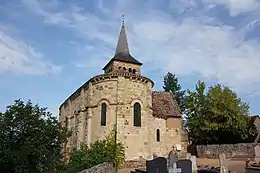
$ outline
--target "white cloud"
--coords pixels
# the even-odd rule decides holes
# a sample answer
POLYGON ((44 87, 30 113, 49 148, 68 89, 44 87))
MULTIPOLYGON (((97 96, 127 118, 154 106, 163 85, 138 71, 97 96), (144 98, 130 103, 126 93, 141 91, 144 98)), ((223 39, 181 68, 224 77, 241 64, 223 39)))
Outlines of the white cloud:
POLYGON ((3 28, 5 27, 0 27, 0 73, 13 72, 27 74, 38 75, 56 72, 59 72, 61 69, 61 67, 53 65, 52 63, 47 61, 42 54, 34 50, 34 48, 20 40, 12 36, 4 29, 3 28))
POLYGON ((206 4, 217 4, 226 6, 227 9, 229 9, 230 13, 231 16, 235 16, 242 13, 246 13, 255 11, 260 10, 260 1, 258 0, 204 0, 202 1, 206 4))
MULTIPOLYGON (((188 75, 194 73, 199 74, 203 77, 209 80, 217 80, 222 83, 230 86, 242 92, 251 92, 260 89, 260 80, 259 76, 260 62, 260 44, 253 40, 247 40, 245 39, 248 26, 239 29, 234 26, 216 24, 216 19, 206 16, 192 17, 194 16, 186 16, 181 22, 172 20, 171 16, 162 11, 150 9, 141 14, 137 13, 126 14, 127 19, 127 32, 133 56, 145 63, 152 62, 153 66, 149 66, 150 69, 157 69, 174 72, 180 75, 188 75)), ((64 27, 72 30, 79 34, 80 38, 84 38, 88 41, 94 39, 96 44, 92 48, 91 54, 102 55, 102 63, 107 54, 113 55, 112 49, 116 46, 116 41, 118 36, 119 26, 118 16, 113 15, 114 11, 110 11, 107 7, 104 12, 108 17, 107 21, 102 20, 97 16, 85 12, 78 8, 68 10, 52 12, 46 10, 42 13, 46 23, 56 25, 59 27, 64 27)), ((212 7, 216 4, 226 5, 230 10, 233 15, 240 13, 252 11, 258 8, 259 2, 255 0, 239 1, 230 0, 204 1, 212 7)), ((194 6, 194 1, 189 0, 185 0, 186 6, 194 6)), ((89 61, 87 67, 91 66, 94 59, 99 57, 93 56, 94 58, 89 61)), ((250 28, 254 24, 250 21, 250 28)), ((108 55, 106 60, 110 60, 108 55)), ((85 65, 80 64, 81 67, 85 65)))

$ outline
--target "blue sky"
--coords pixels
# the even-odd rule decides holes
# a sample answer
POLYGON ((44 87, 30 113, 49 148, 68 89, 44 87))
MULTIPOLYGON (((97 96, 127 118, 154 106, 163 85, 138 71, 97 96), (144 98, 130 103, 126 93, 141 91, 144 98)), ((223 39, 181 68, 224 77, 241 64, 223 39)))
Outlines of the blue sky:
POLYGON ((162 1, 154 0, 64 0, 9 0, 0 2, 0 111, 4 110, 6 106, 12 104, 15 99, 21 98, 26 100, 31 99, 33 103, 38 103, 42 106, 47 106, 56 116, 60 104, 73 92, 92 76, 103 73, 101 69, 113 56, 120 29, 122 13, 124 13, 131 54, 144 64, 142 68, 142 74, 154 80, 155 84, 154 90, 162 90, 162 76, 169 71, 177 75, 183 88, 193 89, 195 84, 199 80, 205 80, 209 86, 218 82, 228 86, 237 92, 245 101, 250 103, 250 114, 260 114, 259 104, 260 98, 260 35, 259 31, 260 27, 260 0, 166 0, 162 1))

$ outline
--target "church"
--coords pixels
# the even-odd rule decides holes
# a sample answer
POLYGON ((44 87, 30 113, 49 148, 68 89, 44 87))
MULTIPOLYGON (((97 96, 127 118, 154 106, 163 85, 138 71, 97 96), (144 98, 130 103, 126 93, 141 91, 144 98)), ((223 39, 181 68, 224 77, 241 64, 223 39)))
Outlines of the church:
POLYGON ((126 161, 145 159, 152 159, 153 155, 162 156, 166 156, 174 145, 179 150, 184 153, 187 146, 187 141, 183 138, 182 117, 174 96, 171 92, 153 91, 154 82, 150 79, 142 75, 141 71, 142 63, 136 59, 130 54, 126 32, 125 24, 123 22, 121 29, 114 56, 103 68, 104 73, 93 77, 81 86, 60 105, 59 112, 59 120, 63 126, 73 132, 66 145, 66 152, 68 153, 74 148, 79 148, 82 143, 89 145, 97 140, 102 139, 110 133, 115 126, 116 128, 116 138, 124 144, 126 161))

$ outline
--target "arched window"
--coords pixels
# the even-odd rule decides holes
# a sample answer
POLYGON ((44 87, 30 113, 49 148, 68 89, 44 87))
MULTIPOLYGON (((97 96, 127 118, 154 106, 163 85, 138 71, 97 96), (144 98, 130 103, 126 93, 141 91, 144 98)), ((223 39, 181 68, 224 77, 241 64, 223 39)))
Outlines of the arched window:
POLYGON ((156 131, 156 138, 157 142, 160 142, 160 130, 158 128, 156 131))
POLYGON ((119 66, 118 69, 121 69, 123 67, 119 66))
POLYGON ((106 126, 106 113, 107 109, 106 111, 107 108, 106 103, 102 103, 101 108, 101 126, 106 126))
POLYGON ((136 70, 134 68, 133 71, 134 75, 136 72, 136 70))
POLYGON ((132 69, 130 67, 129 70, 130 74, 132 71, 132 69))
POLYGON ((126 70, 126 67, 123 67, 123 70, 126 70))
POLYGON ((141 105, 139 103, 135 103, 134 106, 134 126, 142 127, 141 126, 141 105))

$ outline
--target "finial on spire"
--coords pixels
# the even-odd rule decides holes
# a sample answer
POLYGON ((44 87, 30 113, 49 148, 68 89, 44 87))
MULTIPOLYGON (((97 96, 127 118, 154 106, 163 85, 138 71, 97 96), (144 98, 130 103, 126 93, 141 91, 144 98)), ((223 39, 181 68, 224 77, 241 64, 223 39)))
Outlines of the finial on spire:
POLYGON ((125 16, 123 12, 122 17, 122 25, 124 25, 125 16))

